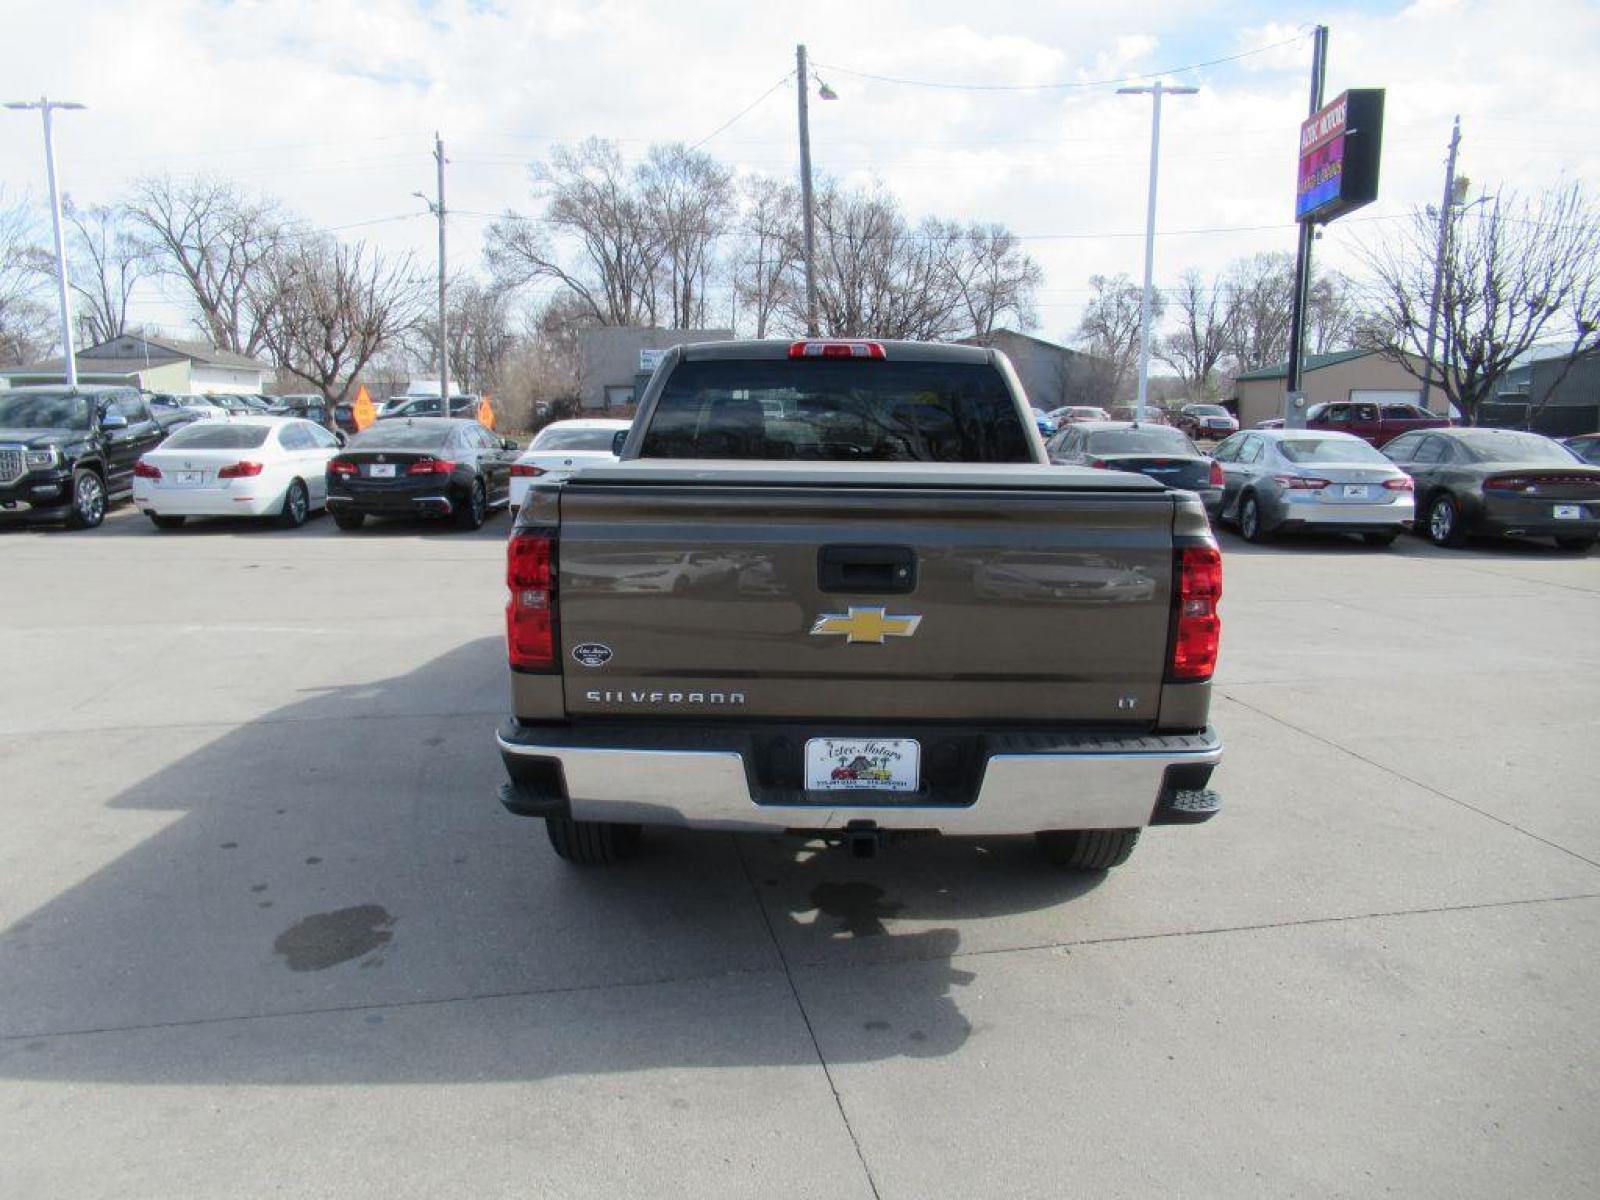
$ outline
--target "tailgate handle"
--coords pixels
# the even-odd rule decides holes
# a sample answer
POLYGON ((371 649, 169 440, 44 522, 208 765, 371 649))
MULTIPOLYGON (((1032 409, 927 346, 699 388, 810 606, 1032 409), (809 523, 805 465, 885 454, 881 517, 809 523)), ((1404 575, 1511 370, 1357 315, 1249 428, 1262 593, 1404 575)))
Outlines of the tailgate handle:
POLYGON ((916 585, 916 557, 913 548, 896 546, 841 545, 820 547, 818 558, 818 586, 823 593, 869 594, 903 594, 912 592, 916 585))

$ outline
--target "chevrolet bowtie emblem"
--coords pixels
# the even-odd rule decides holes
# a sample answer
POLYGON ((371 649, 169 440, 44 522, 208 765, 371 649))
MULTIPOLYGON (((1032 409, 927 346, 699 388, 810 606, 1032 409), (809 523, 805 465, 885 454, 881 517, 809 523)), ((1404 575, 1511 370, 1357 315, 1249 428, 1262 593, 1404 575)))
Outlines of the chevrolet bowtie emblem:
POLYGON ((865 643, 882 644, 886 637, 910 637, 915 633, 922 619, 920 615, 889 615, 884 608, 860 608, 851 606, 846 614, 827 614, 819 617, 811 629, 811 635, 845 635, 848 643, 865 643))

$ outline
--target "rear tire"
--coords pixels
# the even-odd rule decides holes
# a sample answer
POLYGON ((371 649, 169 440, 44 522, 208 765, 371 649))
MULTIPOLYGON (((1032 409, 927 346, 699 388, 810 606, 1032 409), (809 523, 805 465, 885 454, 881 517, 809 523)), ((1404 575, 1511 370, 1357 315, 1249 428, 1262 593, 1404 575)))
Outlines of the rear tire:
POLYGON ((1367 533, 1362 536, 1366 545, 1376 548, 1386 548, 1392 546, 1397 538, 1398 534, 1391 532, 1384 532, 1380 533, 1367 533))
POLYGON ((630 824, 582 821, 560 817, 547 817, 546 824, 548 837, 556 854, 565 861, 584 866, 608 865, 631 856, 635 853, 641 840, 642 830, 639 824, 630 824))
POLYGON ((182 527, 186 521, 186 517, 182 515, 164 515, 153 513, 148 513, 149 518, 156 527, 161 530, 174 530, 182 527))
POLYGON ((1241 536, 1248 542, 1259 544, 1267 540, 1268 535, 1262 523, 1259 504, 1254 494, 1246 494, 1240 502, 1238 523, 1241 536))
POLYGON ((280 527, 292 529, 301 527, 308 518, 310 506, 308 492, 304 483, 299 479, 294 479, 286 492, 283 506, 277 518, 280 527))
POLYGON ((1556 545, 1561 551, 1574 554, 1584 554, 1590 551, 1596 544, 1597 538, 1591 535, 1579 536, 1557 537, 1555 541, 1556 545))
POLYGON ((466 502, 456 513, 458 526, 466 531, 480 529, 486 519, 487 507, 486 493, 482 481, 474 479, 466 502))
POLYGON ((1433 498, 1427 509, 1426 534, 1434 544, 1441 547, 1460 547, 1465 541, 1459 509, 1451 496, 1446 493, 1441 493, 1433 498))
POLYGON ((361 529, 365 522, 365 513, 335 512, 333 518, 336 525, 342 531, 356 531, 361 529))
POLYGON ((1044 831, 1036 833, 1036 842, 1041 853, 1053 865, 1075 871, 1103 871, 1121 865, 1127 861, 1138 842, 1142 831, 1135 829, 1101 829, 1077 831, 1044 831))

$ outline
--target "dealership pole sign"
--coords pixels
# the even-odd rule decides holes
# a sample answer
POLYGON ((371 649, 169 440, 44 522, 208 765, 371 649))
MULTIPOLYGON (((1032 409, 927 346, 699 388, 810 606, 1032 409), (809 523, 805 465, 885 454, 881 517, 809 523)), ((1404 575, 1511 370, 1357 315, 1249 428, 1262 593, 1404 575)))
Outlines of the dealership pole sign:
POLYGON ((1381 151, 1384 89, 1351 89, 1309 117, 1301 126, 1295 217, 1296 221, 1325 224, 1376 199, 1381 151))

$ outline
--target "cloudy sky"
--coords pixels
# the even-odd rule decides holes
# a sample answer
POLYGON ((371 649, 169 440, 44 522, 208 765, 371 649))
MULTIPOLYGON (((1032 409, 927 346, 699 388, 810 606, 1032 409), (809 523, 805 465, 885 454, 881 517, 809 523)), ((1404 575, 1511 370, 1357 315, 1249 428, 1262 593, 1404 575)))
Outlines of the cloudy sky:
MULTIPOLYGON (((280 196, 313 224, 433 259, 433 227, 414 191, 432 191, 432 131, 446 138, 454 263, 475 266, 489 215, 529 204, 526 164, 556 142, 599 134, 634 156, 652 141, 702 141, 737 170, 792 176, 797 169, 793 79, 722 128, 792 71, 798 41, 839 100, 813 104, 813 155, 818 174, 886 185, 911 213, 1005 222, 1046 268, 1038 334, 1060 338, 1074 327, 1092 272, 1141 274, 1150 104, 1098 81, 1162 72, 1202 93, 1166 102, 1156 280, 1169 285, 1186 266, 1214 270, 1241 253, 1290 248, 1297 122, 1305 115, 1312 23, 1332 27, 1328 95, 1362 85, 1388 88, 1381 199, 1326 232, 1319 261, 1349 268, 1352 247, 1439 194, 1452 114, 1463 115, 1463 170, 1478 185, 1534 186, 1600 175, 1600 94, 1592 74, 1600 49, 1600 8, 1587 0, 1431 0, 1333 5, 1157 0, 954 3, 943 0, 813 0, 809 3, 449 0, 96 0, 12 1, 3 99, 53 96, 87 103, 90 111, 58 117, 58 152, 67 190, 80 204, 114 200, 136 173, 221 174, 280 196)), ((37 116, 0 113, 0 186, 9 197, 45 192, 37 116)), ((139 299, 136 318, 179 330, 183 313, 153 288, 139 299)))

